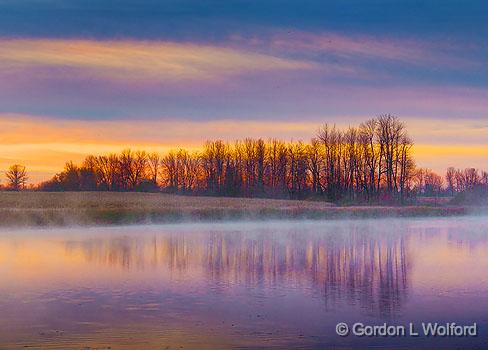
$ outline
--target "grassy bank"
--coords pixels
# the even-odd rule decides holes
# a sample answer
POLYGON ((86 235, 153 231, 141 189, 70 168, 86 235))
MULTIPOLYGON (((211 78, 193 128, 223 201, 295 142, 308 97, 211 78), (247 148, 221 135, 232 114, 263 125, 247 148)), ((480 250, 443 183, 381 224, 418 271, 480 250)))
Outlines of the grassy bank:
POLYGON ((337 207, 325 202, 299 201, 282 200, 178 196, 174 195, 153 193, 70 192, 58 193, 32 192, 0 192, 0 226, 34 226, 95 225, 148 223, 164 223, 190 221, 255 220, 274 219, 327 219, 350 218, 400 217, 448 216, 465 214, 465 209, 461 207, 440 207, 418 206, 394 207, 367 206, 357 207, 337 207))

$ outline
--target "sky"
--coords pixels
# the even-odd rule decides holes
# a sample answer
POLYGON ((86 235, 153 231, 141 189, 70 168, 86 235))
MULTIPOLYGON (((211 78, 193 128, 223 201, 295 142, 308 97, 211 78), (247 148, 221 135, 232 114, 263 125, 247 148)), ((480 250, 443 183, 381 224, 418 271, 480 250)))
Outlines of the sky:
POLYGON ((0 168, 2 172, 13 163, 25 164, 33 182, 44 180, 61 170, 66 160, 81 161, 87 153, 103 154, 129 147, 164 152, 175 147, 197 148, 206 139, 220 138, 226 140, 248 137, 274 137, 286 140, 310 140, 321 124, 328 122, 346 127, 385 113, 393 114, 404 120, 415 143, 415 157, 419 166, 428 167, 442 173, 448 166, 488 168, 488 3, 483 1, 392 1, 374 0, 300 1, 274 0, 270 1, 94 0, 0 0, 0 168))

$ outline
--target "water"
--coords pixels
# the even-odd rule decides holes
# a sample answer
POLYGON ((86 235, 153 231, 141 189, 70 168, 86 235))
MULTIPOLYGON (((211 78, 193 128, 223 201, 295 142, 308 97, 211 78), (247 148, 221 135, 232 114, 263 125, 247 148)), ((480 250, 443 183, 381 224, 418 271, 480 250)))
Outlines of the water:
POLYGON ((397 349, 488 348, 488 218, 450 218, 446 219, 423 219, 316 222, 278 222, 89 228, 6 230, 0 231, 0 349, 32 348, 55 349, 228 349, 277 349, 378 348, 397 349), (478 337, 451 338, 413 337, 339 337, 334 330, 337 322, 404 325, 431 321, 478 325, 478 337))

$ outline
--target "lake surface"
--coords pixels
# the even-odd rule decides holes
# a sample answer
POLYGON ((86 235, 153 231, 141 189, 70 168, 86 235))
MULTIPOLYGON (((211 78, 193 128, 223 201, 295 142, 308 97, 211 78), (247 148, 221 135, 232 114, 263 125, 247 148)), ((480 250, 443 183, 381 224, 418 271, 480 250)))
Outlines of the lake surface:
POLYGON ((488 348, 488 218, 472 218, 369 220, 321 222, 276 222, 88 228, 0 230, 0 349, 32 348, 55 349, 281 349, 376 348, 399 349, 488 348), (339 337, 335 331, 337 322, 374 324, 408 325, 411 321, 420 328, 421 322, 455 322, 460 325, 477 323, 478 337, 339 337))

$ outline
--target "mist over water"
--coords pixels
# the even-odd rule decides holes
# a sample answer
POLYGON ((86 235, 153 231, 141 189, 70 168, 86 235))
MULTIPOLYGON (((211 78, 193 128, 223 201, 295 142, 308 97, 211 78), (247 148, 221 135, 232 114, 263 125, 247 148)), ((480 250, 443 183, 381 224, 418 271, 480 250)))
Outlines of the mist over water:
POLYGON ((174 348, 326 348, 332 346, 354 347, 376 346, 388 348, 485 348, 488 320, 488 219, 484 217, 333 221, 281 221, 211 224, 15 230, 0 230, 0 349, 30 346, 48 348, 174 348), (375 324, 405 324, 431 322, 478 323, 480 338, 341 338, 334 332, 337 322, 375 324))

